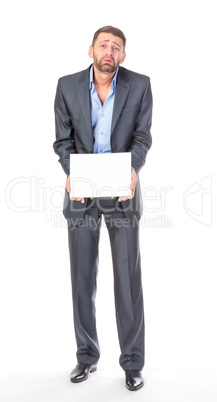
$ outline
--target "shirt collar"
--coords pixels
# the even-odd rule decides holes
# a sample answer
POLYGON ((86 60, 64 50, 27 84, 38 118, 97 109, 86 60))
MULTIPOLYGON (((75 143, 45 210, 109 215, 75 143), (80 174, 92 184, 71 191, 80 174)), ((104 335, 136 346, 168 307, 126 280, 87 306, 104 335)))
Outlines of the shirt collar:
MULTIPOLYGON (((92 89, 94 85, 93 80, 93 63, 90 69, 90 79, 89 90, 91 90, 92 89)), ((115 74, 112 82, 111 87, 113 91, 114 92, 116 88, 117 75, 119 70, 119 68, 118 68, 115 74)))

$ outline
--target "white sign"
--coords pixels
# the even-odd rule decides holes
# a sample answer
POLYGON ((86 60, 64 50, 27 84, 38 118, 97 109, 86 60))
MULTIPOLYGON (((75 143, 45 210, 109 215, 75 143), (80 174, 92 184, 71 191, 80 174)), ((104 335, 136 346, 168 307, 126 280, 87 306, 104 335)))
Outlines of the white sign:
POLYGON ((130 184, 131 182, 131 152, 125 152, 123 153, 112 153, 90 154, 70 154, 70 184, 71 186, 70 197, 94 197, 127 196, 131 196, 130 184))

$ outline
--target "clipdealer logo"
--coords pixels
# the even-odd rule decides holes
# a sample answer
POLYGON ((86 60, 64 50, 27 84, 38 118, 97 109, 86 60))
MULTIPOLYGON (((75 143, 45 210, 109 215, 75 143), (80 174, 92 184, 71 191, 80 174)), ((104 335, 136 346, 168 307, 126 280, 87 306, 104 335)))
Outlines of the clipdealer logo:
POLYGON ((184 209, 189 216, 198 222, 204 225, 208 226, 212 226, 212 176, 210 175, 194 183, 188 187, 184 194, 183 199, 183 203, 184 209))
POLYGON ((142 190, 143 210, 143 214, 141 220, 141 226, 147 228, 173 228, 173 219, 167 215, 167 206, 168 198, 173 190, 172 186, 158 188, 154 186, 148 186, 142 190))
MULTIPOLYGON (((46 221, 52 221, 55 227, 66 227, 66 223, 62 213, 65 190, 63 186, 57 186, 51 187, 46 185, 45 178, 31 177, 18 177, 11 180, 6 187, 5 194, 5 198, 8 208, 15 212, 23 213, 36 212, 44 213, 46 221)), ((141 221, 141 226, 147 228, 173 228, 173 220, 169 213, 168 202, 173 203, 172 196, 174 190, 172 186, 158 188, 155 186, 149 186, 142 189, 143 215, 141 221)), ((183 207, 185 212, 198 223, 208 226, 212 226, 212 176, 210 175, 192 184, 179 196, 183 198, 183 207)))
POLYGON ((46 185, 44 178, 39 178, 35 176, 29 177, 19 177, 15 178, 9 182, 6 188, 5 195, 5 200, 7 205, 12 211, 17 212, 25 213, 32 212, 44 212, 46 221, 52 221, 53 215, 57 214, 60 215, 62 211, 62 208, 64 196, 64 188, 60 186, 51 187, 46 185))

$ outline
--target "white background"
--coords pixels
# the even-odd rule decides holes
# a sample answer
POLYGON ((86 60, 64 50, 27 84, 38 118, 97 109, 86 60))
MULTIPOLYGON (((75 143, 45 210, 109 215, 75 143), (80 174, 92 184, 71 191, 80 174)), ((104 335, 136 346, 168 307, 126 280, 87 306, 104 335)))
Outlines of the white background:
POLYGON ((54 118, 53 105, 58 77, 85 69, 91 62, 87 53, 94 32, 101 26, 109 24, 122 28, 127 38, 127 58, 123 66, 151 77, 154 101, 153 124, 153 145, 140 176, 143 190, 144 214, 141 224, 141 245, 146 322, 146 365, 144 371, 146 386, 134 396, 135 400, 157 401, 216 400, 217 325, 216 320, 217 293, 216 288, 216 125, 217 64, 216 59, 216 26, 215 1, 188 0, 110 1, 20 1, 1 2, 1 187, 2 191, 0 300, 1 317, 0 363, 2 384, 0 394, 3 401, 70 401, 76 396, 78 401, 102 399, 114 400, 115 394, 120 400, 133 397, 124 387, 123 373, 118 364, 119 350, 114 313, 112 268, 107 232, 103 226, 101 235, 97 303, 97 322, 102 355, 98 371, 85 383, 73 386, 68 379, 69 373, 76 363, 71 301, 71 290, 66 226, 61 213, 65 176, 52 147, 54 140, 54 118))

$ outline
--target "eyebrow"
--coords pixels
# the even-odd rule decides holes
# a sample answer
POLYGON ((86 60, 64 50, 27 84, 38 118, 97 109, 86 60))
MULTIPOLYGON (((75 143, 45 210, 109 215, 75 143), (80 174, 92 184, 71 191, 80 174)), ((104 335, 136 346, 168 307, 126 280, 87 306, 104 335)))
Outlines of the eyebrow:
MULTIPOLYGON (((108 40, 104 40, 100 42, 99 43, 99 44, 107 42, 111 42, 108 40)), ((120 48, 122 47, 116 42, 112 41, 113 44, 115 44, 120 48)))

